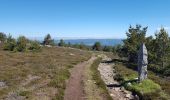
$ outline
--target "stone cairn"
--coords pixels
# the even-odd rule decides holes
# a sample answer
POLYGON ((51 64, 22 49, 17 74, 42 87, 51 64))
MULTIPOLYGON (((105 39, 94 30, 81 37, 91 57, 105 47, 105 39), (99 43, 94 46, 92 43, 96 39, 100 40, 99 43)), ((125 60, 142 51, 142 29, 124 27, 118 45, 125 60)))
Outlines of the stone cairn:
POLYGON ((140 82, 147 78, 147 69, 148 62, 147 58, 148 60, 148 55, 146 47, 144 43, 142 43, 142 45, 140 47, 138 54, 138 81, 140 82))

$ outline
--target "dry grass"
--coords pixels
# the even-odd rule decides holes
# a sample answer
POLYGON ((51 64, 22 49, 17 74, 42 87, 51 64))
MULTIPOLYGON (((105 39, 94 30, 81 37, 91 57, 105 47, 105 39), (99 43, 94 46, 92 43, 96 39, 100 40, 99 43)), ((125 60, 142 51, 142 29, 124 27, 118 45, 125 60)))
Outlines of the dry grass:
POLYGON ((83 84, 84 84, 84 89, 85 95, 87 100, 101 100, 102 99, 100 95, 100 91, 96 84, 95 83, 95 82, 92 78, 92 71, 90 70, 91 64, 87 65, 87 67, 85 67, 83 84))
POLYGON ((6 98, 8 95, 9 99, 11 97, 8 93, 13 93, 17 95, 18 96, 26 98, 31 100, 36 99, 62 99, 65 87, 65 80, 69 78, 69 69, 73 67, 74 65, 78 63, 89 59, 91 55, 90 52, 73 49, 51 47, 53 48, 43 48, 41 52, 27 52, 23 53, 15 52, 17 53, 0 50, 0 82, 5 82, 6 86, 5 88, 0 87, 0 99, 6 98))

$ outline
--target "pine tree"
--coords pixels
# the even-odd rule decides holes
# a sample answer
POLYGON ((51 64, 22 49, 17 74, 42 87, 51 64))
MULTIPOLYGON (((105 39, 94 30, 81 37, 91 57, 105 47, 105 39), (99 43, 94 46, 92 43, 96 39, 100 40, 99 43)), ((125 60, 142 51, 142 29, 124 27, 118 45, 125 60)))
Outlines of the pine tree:
POLYGON ((26 51, 27 47, 28 39, 25 38, 27 37, 21 36, 17 39, 17 46, 16 50, 20 52, 22 52, 26 51))
POLYGON ((13 50, 15 49, 16 45, 16 40, 13 38, 12 37, 10 34, 7 38, 5 43, 4 44, 4 50, 14 51, 13 50))
POLYGON ((65 43, 63 39, 62 38, 58 44, 58 46, 65 46, 65 43))
POLYGON ((6 35, 4 33, 0 32, 0 43, 3 42, 5 42, 6 38, 6 35))
POLYGON ((101 51, 102 49, 100 42, 95 42, 92 48, 94 50, 101 51))
POLYGON ((128 32, 126 32, 127 37, 128 38, 123 41, 124 43, 124 47, 122 48, 124 52, 124 54, 128 54, 125 56, 128 56, 129 61, 132 62, 136 63, 137 61, 137 52, 141 43, 144 43, 146 40, 145 36, 147 31, 147 28, 149 27, 146 27, 142 28, 141 25, 136 25, 136 27, 134 27, 130 26, 128 32))
POLYGON ((54 39, 53 41, 50 34, 47 34, 44 39, 43 44, 44 45, 54 45, 54 39))
POLYGON ((155 33, 156 39, 155 41, 156 43, 155 47, 156 45, 156 50, 157 62, 158 60, 161 64, 162 68, 164 68, 166 63, 167 63, 169 54, 170 53, 169 49, 170 51, 170 42, 169 38, 168 33, 164 28, 161 28, 159 32, 156 34, 155 33))

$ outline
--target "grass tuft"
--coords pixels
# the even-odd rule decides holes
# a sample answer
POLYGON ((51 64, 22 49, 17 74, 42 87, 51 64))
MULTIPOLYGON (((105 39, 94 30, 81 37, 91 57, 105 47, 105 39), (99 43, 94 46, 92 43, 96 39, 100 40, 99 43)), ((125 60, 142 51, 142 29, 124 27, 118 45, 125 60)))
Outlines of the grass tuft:
POLYGON ((130 85, 126 85, 128 89, 136 92, 140 94, 144 94, 156 92, 161 90, 161 87, 157 84, 152 81, 152 80, 147 79, 145 80, 144 80, 140 83, 134 82, 130 85))

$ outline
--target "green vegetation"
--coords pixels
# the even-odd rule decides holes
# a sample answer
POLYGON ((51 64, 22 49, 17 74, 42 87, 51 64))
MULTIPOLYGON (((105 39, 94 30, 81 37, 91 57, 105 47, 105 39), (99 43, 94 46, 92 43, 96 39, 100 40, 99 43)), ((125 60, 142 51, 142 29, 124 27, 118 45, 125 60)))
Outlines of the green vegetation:
POLYGON ((102 46, 101 46, 100 42, 95 42, 93 46, 92 47, 93 50, 100 51, 102 50, 102 46))
POLYGON ((27 39, 26 37, 22 36, 18 37, 17 40, 11 37, 13 36, 9 35, 6 39, 3 44, 3 49, 9 51, 19 52, 32 51, 39 51, 41 49, 40 45, 41 44, 36 41, 32 41, 27 39))
POLYGON ((156 37, 155 42, 156 48, 155 46, 156 60, 157 61, 159 62, 157 64, 161 66, 163 68, 169 64, 168 62, 170 59, 169 60, 170 54, 170 40, 168 34, 168 32, 163 28, 161 28, 159 32, 155 34, 156 37))
POLYGON ((110 46, 104 46, 103 49, 103 51, 108 52, 115 52, 114 47, 110 46))
POLYGON ((14 38, 13 39, 11 35, 9 35, 6 40, 7 40, 4 45, 4 50, 13 51, 14 51, 15 48, 17 44, 16 45, 16 40, 14 38))
POLYGON ((83 50, 98 51, 110 52, 115 53, 116 53, 116 49, 117 51, 119 46, 120 48, 120 45, 116 46, 112 47, 114 46, 102 46, 100 42, 96 42, 92 45, 94 46, 90 46, 86 45, 83 43, 72 44, 69 42, 70 43, 65 43, 63 39, 62 38, 58 44, 58 46, 64 47, 68 47, 75 48, 83 50))
POLYGON ((104 97, 106 98, 104 99, 111 100, 112 100, 111 96, 109 94, 107 89, 106 88, 105 84, 101 78, 99 71, 97 70, 99 63, 100 65, 101 59, 100 57, 99 59, 95 60, 93 64, 92 64, 90 68, 92 72, 91 76, 92 74, 92 78, 95 82, 95 83, 100 90, 101 91, 101 95, 104 97))
POLYGON ((0 43, 5 41, 6 39, 6 35, 4 33, 0 32, 0 43))
POLYGON ((58 46, 66 46, 66 45, 63 39, 62 38, 58 44, 58 46))
POLYGON ((28 50, 34 51, 38 51, 41 50, 40 44, 36 41, 30 41, 28 48, 28 50))
POLYGON ((16 49, 17 51, 22 52, 26 51, 26 48, 28 41, 24 36, 20 36, 17 40, 17 44, 16 49))
MULTIPOLYGON (((138 76, 137 72, 135 70, 128 68, 130 67, 125 64, 127 63, 123 63, 119 61, 115 61, 116 64, 115 67, 114 67, 117 72, 117 75, 113 78, 119 81, 125 88, 133 92, 139 96, 142 100, 149 100, 147 99, 156 100, 162 99, 164 100, 168 100, 169 98, 168 93, 166 90, 165 92, 163 88, 162 87, 166 84, 160 84, 157 82, 156 81, 160 80, 160 78, 155 76, 153 73, 149 72, 149 79, 145 80, 140 83, 138 83, 136 79, 138 76)), ((161 83, 166 83, 162 81, 161 83)), ((169 83, 168 81, 167 83, 169 83)))
POLYGON ((142 28, 140 25, 136 25, 136 26, 134 29, 131 25, 129 28, 129 31, 126 33, 127 37, 128 38, 123 41, 124 43, 123 47, 123 51, 124 53, 122 54, 127 54, 124 56, 128 56, 129 61, 132 62, 136 63, 137 61, 136 62, 137 58, 137 52, 141 43, 145 42, 145 37, 147 29, 147 27, 142 28))
POLYGON ((143 94, 144 95, 148 93, 153 93, 161 90, 161 87, 157 84, 152 81, 152 80, 147 79, 145 80, 140 83, 138 83, 134 82, 134 84, 132 81, 132 85, 130 85, 126 84, 128 89, 129 90, 133 91, 139 94, 143 94))

